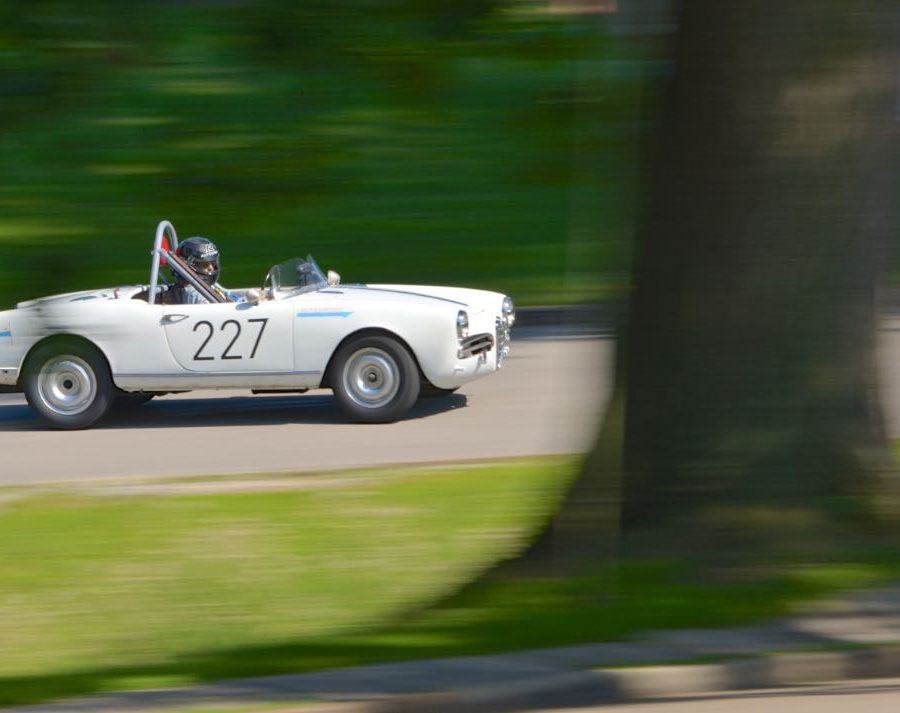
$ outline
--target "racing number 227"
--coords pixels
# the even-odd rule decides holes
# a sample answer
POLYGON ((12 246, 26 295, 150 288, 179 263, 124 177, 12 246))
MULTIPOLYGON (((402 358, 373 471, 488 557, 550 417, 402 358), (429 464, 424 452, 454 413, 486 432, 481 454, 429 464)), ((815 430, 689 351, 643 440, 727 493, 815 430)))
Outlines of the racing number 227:
MULTIPOLYGON (((243 354, 232 354, 231 351, 241 334, 242 330, 241 323, 230 318, 221 324, 219 331, 224 332, 234 331, 232 339, 224 350, 220 358, 224 360, 243 359, 243 354), (233 325, 234 330, 230 329, 233 325)), ((211 322, 203 320, 196 323, 193 329, 194 333, 204 326, 209 332, 192 359, 196 361, 216 360, 215 356, 202 354, 215 332, 215 327, 211 322)), ((248 319, 248 323, 259 323, 259 329, 249 358, 254 359, 269 318, 248 319)))

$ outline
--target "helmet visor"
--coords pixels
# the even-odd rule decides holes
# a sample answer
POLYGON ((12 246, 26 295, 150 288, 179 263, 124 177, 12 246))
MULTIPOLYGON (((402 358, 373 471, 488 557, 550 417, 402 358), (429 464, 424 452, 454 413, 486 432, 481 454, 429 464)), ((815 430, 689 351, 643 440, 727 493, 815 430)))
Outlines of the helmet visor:
POLYGON ((209 284, 215 283, 218 279, 220 269, 218 258, 206 259, 195 258, 189 261, 190 266, 197 275, 201 279, 209 284))

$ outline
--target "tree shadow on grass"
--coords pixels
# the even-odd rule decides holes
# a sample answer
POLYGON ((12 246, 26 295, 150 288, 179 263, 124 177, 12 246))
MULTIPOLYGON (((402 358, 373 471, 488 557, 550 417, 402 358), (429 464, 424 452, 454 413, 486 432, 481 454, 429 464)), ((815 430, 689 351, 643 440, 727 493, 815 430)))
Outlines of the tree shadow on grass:
MULTIPOLYGON (((602 641, 621 641, 643 630, 732 626, 783 612, 787 603, 822 594, 819 586, 791 580, 703 588, 682 580, 682 568, 670 564, 636 563, 620 569, 615 595, 598 596, 597 591, 609 590, 606 573, 593 576, 476 583, 423 607, 400 610, 376 627, 277 644, 216 649, 170 656, 167 662, 154 665, 103 666, 62 674, 0 678, 0 705, 22 705, 101 692, 193 685, 229 680, 228 690, 238 696, 268 697, 279 694, 301 697, 407 693, 437 685, 453 686, 454 667, 448 666, 430 674, 447 679, 421 681, 408 670, 377 669, 366 674, 346 674, 332 669, 368 664, 408 661, 451 656, 467 656, 602 641), (233 680, 305 672, 317 672, 283 681, 233 680)), ((209 691, 120 694, 148 696, 182 696, 184 703, 209 691)), ((518 672, 484 668, 485 684, 496 683, 492 676, 521 675, 521 664, 518 672)), ((828 642, 807 633, 805 643, 811 646, 828 642)), ((644 647, 645 662, 653 652, 644 647)), ((591 665, 605 664, 600 658, 591 665)))
MULTIPOLYGON (((406 641, 378 643, 380 632, 373 632, 322 639, 301 640, 278 645, 214 650, 172 657, 169 663, 155 665, 87 668, 69 673, 0 678, 0 706, 27 705, 58 699, 112 692, 135 696, 139 689, 170 689, 174 686, 196 686, 227 680, 229 692, 242 695, 258 695, 269 700, 278 692, 307 697, 325 694, 356 696, 368 693, 401 693, 415 691, 420 684, 408 677, 344 675, 334 669, 370 664, 417 660, 442 656, 466 654, 473 646, 479 649, 480 635, 474 642, 463 636, 452 645, 417 644, 406 641), (260 681, 260 677, 304 673, 312 675, 282 682, 260 681)), ((209 692, 183 690, 184 703, 192 697, 207 701, 209 692)), ((171 697, 171 691, 165 691, 161 695, 171 697)))

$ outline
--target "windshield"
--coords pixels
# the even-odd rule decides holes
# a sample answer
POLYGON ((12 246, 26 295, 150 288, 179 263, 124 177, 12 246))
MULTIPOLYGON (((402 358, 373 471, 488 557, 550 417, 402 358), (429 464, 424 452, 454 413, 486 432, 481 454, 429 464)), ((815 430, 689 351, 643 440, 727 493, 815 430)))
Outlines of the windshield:
POLYGON ((266 287, 271 289, 271 296, 276 299, 281 299, 305 292, 314 291, 327 286, 327 280, 321 269, 312 256, 308 254, 305 259, 295 258, 273 266, 268 274, 266 287))

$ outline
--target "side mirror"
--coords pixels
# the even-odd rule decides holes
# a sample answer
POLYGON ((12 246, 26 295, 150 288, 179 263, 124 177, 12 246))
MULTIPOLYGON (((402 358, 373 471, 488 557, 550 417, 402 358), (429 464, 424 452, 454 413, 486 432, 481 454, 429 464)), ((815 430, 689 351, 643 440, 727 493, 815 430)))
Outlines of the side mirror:
POLYGON ((250 288, 245 294, 245 298, 247 302, 255 304, 259 303, 261 296, 261 291, 255 288, 250 288))
POLYGON ((327 282, 329 286, 336 286, 340 284, 340 280, 341 278, 340 274, 332 270, 328 270, 327 275, 327 282))

